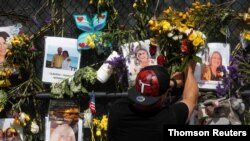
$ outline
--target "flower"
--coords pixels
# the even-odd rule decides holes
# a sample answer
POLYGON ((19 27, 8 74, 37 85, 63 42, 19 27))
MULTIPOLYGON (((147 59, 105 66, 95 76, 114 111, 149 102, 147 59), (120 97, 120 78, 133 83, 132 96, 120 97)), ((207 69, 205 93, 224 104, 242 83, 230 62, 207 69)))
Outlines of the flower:
POLYGON ((33 134, 37 134, 39 131, 39 127, 36 122, 37 121, 32 121, 31 124, 31 131, 33 134))
POLYGON ((200 62, 200 57, 196 56, 197 52, 198 52, 204 48, 206 38, 204 34, 200 31, 195 29, 189 25, 186 21, 190 14, 187 12, 184 13, 176 10, 173 10, 170 6, 168 9, 164 10, 162 15, 157 19, 154 17, 150 20, 149 21, 149 29, 153 32, 155 39, 157 42, 160 48, 161 54, 165 56, 167 63, 166 61, 167 66, 175 66, 170 70, 173 71, 183 71, 189 59, 193 59, 196 61, 200 62))
POLYGON ((117 56, 119 57, 114 57, 104 62, 104 63, 108 63, 112 68, 114 74, 116 74, 118 78, 118 83, 120 83, 124 84, 123 81, 126 76, 127 72, 127 70, 125 66, 126 66, 125 62, 125 58, 121 55, 117 56))
POLYGON ((107 130, 108 120, 107 115, 104 115, 100 118, 94 118, 93 120, 93 124, 91 129, 92 131, 92 135, 95 139, 97 141, 102 141, 107 139, 107 130))
POLYGON ((166 61, 165 56, 161 55, 160 54, 157 58, 157 64, 162 65, 164 66, 166 61))
POLYGON ((20 123, 24 126, 25 126, 28 124, 26 123, 30 121, 30 119, 29 115, 25 114, 27 113, 21 112, 20 114, 19 112, 19 117, 20 123))
POLYGON ((240 35, 240 39, 242 47, 245 49, 249 49, 250 45, 250 31, 248 30, 244 30, 240 35))
MULTIPOLYGON (((229 96, 227 97, 234 96, 238 97, 240 96, 239 91, 243 86, 246 86, 250 84, 249 73, 250 65, 250 60, 249 53, 242 47, 245 45, 241 44, 242 45, 238 44, 238 46, 236 46, 230 58, 230 65, 227 67, 228 71, 228 73, 225 68, 225 67, 222 68, 224 76, 223 74, 222 84, 219 84, 216 88, 217 95, 220 97, 223 96, 229 96)), ((243 33, 241 36, 244 37, 243 33)))
POLYGON ((166 66, 174 66, 169 70, 176 71, 174 70, 182 71, 185 67, 188 61, 188 60, 192 59, 198 62, 201 61, 200 57, 196 56, 196 53, 202 50, 206 47, 206 41, 214 38, 216 42, 222 36, 226 36, 228 32, 226 27, 232 19, 236 19, 238 17, 238 13, 228 7, 233 2, 228 2, 222 3, 218 5, 213 5, 209 2, 207 3, 193 2, 190 6, 184 10, 177 10, 172 7, 166 8, 159 17, 153 17, 148 21, 149 29, 153 34, 153 37, 155 37, 159 46, 161 53, 167 58, 166 66))

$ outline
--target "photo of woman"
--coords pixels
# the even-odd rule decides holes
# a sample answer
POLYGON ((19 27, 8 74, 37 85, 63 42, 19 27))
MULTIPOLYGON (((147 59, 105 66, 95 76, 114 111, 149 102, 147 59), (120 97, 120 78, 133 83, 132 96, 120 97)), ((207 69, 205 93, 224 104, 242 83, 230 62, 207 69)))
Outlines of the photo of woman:
POLYGON ((19 134, 18 133, 15 128, 10 127, 8 128, 7 128, 4 134, 5 138, 4 136, 5 140, 6 141, 22 141, 19 134))
POLYGON ((138 66, 139 69, 141 69, 149 65, 155 65, 156 63, 156 61, 150 58, 149 52, 148 52, 146 48, 139 46, 138 45, 135 49, 135 53, 136 61, 135 63, 137 67, 138 66))
POLYGON ((157 65, 157 63, 156 59, 152 59, 149 53, 148 49, 149 48, 142 45, 138 45, 133 49, 133 53, 129 55, 128 55, 126 59, 127 59, 126 64, 127 65, 129 74, 128 79, 129 86, 134 86, 135 84, 135 80, 137 75, 140 70, 147 66, 152 65, 157 65))
POLYGON ((201 80, 209 80, 220 81, 222 77, 221 72, 222 60, 222 56, 219 51, 214 51, 209 58, 209 63, 204 63, 201 68, 201 80))
POLYGON ((195 70, 195 75, 196 79, 198 82, 198 87, 202 89, 216 89, 217 85, 222 83, 222 78, 224 74, 223 74, 225 70, 222 71, 223 68, 225 68, 227 72, 227 66, 229 66, 230 50, 230 44, 226 43, 212 42, 211 43, 207 43, 207 49, 204 50, 196 54, 201 58, 201 63, 197 63, 195 70))

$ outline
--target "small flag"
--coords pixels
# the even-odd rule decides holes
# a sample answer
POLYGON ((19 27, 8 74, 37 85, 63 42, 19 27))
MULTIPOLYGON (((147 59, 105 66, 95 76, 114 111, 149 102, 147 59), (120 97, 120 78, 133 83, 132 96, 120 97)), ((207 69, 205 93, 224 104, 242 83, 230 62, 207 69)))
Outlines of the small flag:
POLYGON ((94 92, 91 92, 90 97, 89 104, 89 108, 93 116, 94 114, 95 116, 96 111, 95 102, 95 96, 94 92))

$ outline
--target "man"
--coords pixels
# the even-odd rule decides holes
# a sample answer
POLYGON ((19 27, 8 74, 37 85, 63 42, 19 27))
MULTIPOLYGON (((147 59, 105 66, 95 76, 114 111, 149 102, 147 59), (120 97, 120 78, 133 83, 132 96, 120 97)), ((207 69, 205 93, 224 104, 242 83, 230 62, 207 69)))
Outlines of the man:
POLYGON ((198 87, 197 82, 194 76, 195 63, 192 61, 190 61, 185 71, 185 81, 183 93, 182 100, 172 105, 166 103, 166 99, 168 94, 171 89, 170 80, 171 82, 170 76, 164 67, 160 66, 148 66, 144 68, 138 73, 135 86, 128 90, 128 98, 121 99, 114 103, 110 111, 108 123, 108 135, 109 141, 139 141, 137 140, 146 141, 162 141, 164 132, 163 127, 168 124, 184 124, 188 121, 195 106, 197 101, 198 95, 198 87))
POLYGON ((54 54, 51 64, 52 69, 53 68, 57 68, 61 69, 62 65, 62 63, 64 59, 62 55, 62 47, 59 47, 57 50, 57 54, 54 54))

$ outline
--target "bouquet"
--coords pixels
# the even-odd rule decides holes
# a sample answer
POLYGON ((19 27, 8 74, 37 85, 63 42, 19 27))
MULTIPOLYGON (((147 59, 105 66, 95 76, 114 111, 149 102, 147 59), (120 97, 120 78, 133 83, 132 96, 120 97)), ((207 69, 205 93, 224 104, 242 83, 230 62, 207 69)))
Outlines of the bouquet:
POLYGON ((187 18, 188 14, 189 13, 184 13, 176 11, 169 7, 168 9, 164 11, 163 15, 157 19, 156 18, 152 18, 149 22, 149 26, 150 30, 154 32, 155 39, 157 43, 160 48, 161 53, 166 59, 165 65, 170 66, 172 66, 171 71, 183 71, 189 60, 192 59, 198 62, 202 61, 201 60, 197 55, 196 57, 197 52, 204 48, 205 42, 205 35, 200 31, 193 29, 189 24, 189 22, 182 22, 187 18), (168 18, 163 18, 166 17, 168 18))

